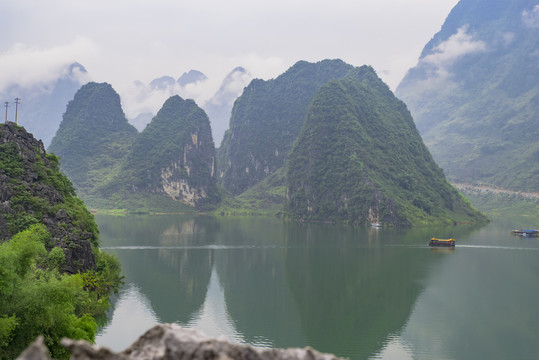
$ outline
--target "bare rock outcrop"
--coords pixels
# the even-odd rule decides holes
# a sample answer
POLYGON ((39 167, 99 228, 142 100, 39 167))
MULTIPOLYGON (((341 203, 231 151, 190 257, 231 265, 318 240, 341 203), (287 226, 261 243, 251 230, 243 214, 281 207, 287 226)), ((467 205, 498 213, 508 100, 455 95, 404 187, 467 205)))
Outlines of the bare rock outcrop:
MULTIPOLYGON (((212 339, 192 329, 186 329, 174 324, 160 324, 149 330, 124 351, 116 353, 104 347, 98 347, 87 342, 67 339, 62 339, 62 344, 72 352, 71 360, 170 360, 174 359, 183 360, 313 360, 338 360, 339 358, 333 355, 320 353, 310 348, 274 349, 257 348, 247 345, 234 344, 222 339, 212 339)), ((38 340, 16 360, 50 360, 42 341, 38 340)))

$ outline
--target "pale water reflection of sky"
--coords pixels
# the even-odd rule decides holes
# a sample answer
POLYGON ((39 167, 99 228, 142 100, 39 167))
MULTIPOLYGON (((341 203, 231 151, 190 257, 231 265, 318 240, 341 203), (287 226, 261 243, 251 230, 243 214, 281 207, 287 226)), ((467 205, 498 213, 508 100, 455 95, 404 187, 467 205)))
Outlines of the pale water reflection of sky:
POLYGON ((114 307, 112 317, 108 325, 100 331, 96 337, 96 344, 100 346, 106 346, 113 350, 118 351, 123 350, 133 343, 136 339, 146 331, 158 323, 157 317, 153 311, 148 300, 134 284, 127 284, 123 291, 120 293, 119 298, 114 307))
MULTIPOLYGON (((96 344, 100 346, 106 346, 115 351, 121 351, 128 347, 142 334, 160 321, 154 312, 149 301, 134 284, 128 284, 120 296, 114 307, 112 317, 108 325, 102 329, 96 337, 96 344)), ((212 271, 205 300, 200 309, 192 315, 192 320, 185 324, 178 324, 187 328, 191 328, 201 332, 209 337, 223 339, 237 343, 245 343, 244 335, 237 331, 234 322, 227 312, 224 292, 221 286, 217 272, 214 267, 212 271)), ((260 347, 272 347, 272 342, 264 338, 255 336, 256 342, 252 345, 260 347)))

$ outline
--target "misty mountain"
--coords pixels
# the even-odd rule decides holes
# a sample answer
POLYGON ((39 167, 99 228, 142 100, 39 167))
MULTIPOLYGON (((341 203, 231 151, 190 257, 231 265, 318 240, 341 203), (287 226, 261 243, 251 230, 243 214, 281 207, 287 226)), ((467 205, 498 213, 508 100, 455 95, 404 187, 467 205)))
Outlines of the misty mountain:
POLYGON ((153 114, 150 112, 139 113, 135 118, 129 119, 129 121, 139 132, 144 130, 146 126, 151 120, 153 118, 153 114))
POLYGON ((416 66, 410 69, 396 91, 397 96, 407 103, 419 130, 437 163, 443 168, 450 179, 461 182, 485 183, 504 188, 534 192, 539 191, 539 128, 536 123, 539 112, 539 6, 536 0, 461 0, 450 13, 441 29, 426 45, 416 66))
POLYGON ((69 103, 60 127, 48 150, 61 158, 61 168, 73 183, 82 199, 91 206, 102 208, 123 208, 142 211, 193 211, 211 206, 220 200, 215 177, 215 150, 209 120, 204 111, 191 100, 184 100, 177 95, 169 98, 157 114, 140 134, 127 120, 123 112, 119 96, 109 84, 92 82, 83 86, 69 103))
MULTIPOLYGON (((179 95, 186 99, 193 98, 206 112, 210 119, 215 144, 220 143, 228 126, 232 107, 235 100, 252 79, 252 75, 242 67, 237 67, 230 72, 223 80, 217 91, 211 89, 207 82, 208 78, 202 72, 195 70, 191 70, 185 73, 176 80, 171 76, 166 75, 153 80, 146 86, 138 81, 138 88, 140 92, 136 99, 141 103, 155 104, 156 100, 162 99, 163 103, 169 97, 175 95, 179 95), (212 94, 210 91, 216 91, 212 94)), ((155 114, 153 111, 143 111, 128 120, 140 131, 149 123, 155 114)))
POLYGON ((185 73, 184 73, 178 78, 177 82, 181 87, 185 87, 186 85, 207 80, 207 76, 201 72, 197 70, 191 70, 185 73))
POLYGON ((234 103, 230 120, 230 128, 226 132, 218 153, 219 179, 224 188, 236 195, 245 191, 285 164, 288 154, 301 129, 309 105, 318 89, 331 80, 344 77, 353 67, 340 60, 325 60, 317 63, 299 62, 276 78, 268 81, 255 79, 245 88, 242 94, 234 103))
POLYGON ((253 78, 251 74, 247 70, 242 67, 235 67, 225 78, 221 84, 215 95, 202 105, 203 108, 209 116, 212 127, 212 131, 215 143, 220 144, 223 138, 225 132, 228 128, 232 109, 234 102, 241 94, 243 90, 253 78))
POLYGON ((59 128, 50 145, 48 150, 61 158, 61 168, 64 174, 72 181, 80 197, 86 200, 88 196, 94 193, 97 186, 113 176, 118 170, 122 160, 128 153, 131 145, 138 134, 137 130, 128 122, 122 109, 119 96, 109 84, 90 82, 79 89, 68 105, 59 128))
POLYGON ((447 182, 441 169, 436 165, 417 131, 412 118, 404 103, 396 98, 370 66, 352 69, 345 78, 331 81, 318 89, 308 109, 303 126, 289 158, 286 177, 286 209, 295 219, 325 221, 346 221, 363 224, 378 222, 400 226, 406 226, 439 222, 448 223, 486 221, 484 217, 470 206, 468 202, 447 182))
POLYGON ((174 78, 170 76, 162 76, 162 77, 152 80, 149 84, 150 87, 155 90, 164 90, 168 88, 169 87, 173 87, 176 82, 174 78))
POLYGON ((85 68, 80 63, 73 63, 65 68, 59 77, 53 81, 45 84, 37 84, 29 86, 13 85, 0 93, 0 98, 10 103, 8 111, 8 120, 14 122, 16 112, 14 99, 17 97, 22 99, 18 108, 17 120, 18 124, 23 125, 27 131, 31 133, 37 138, 42 140, 45 146, 49 145, 62 119, 62 115, 66 109, 66 105, 80 87, 87 82, 89 77, 85 68))
POLYGON ((203 208, 219 202, 220 196, 217 189, 215 171, 215 150, 209 120, 204 111, 192 100, 185 100, 176 94, 167 100, 157 114, 135 140, 132 147, 115 179, 103 188, 107 198, 122 195, 120 201, 129 201, 129 198, 150 195, 165 197, 192 207, 203 208))

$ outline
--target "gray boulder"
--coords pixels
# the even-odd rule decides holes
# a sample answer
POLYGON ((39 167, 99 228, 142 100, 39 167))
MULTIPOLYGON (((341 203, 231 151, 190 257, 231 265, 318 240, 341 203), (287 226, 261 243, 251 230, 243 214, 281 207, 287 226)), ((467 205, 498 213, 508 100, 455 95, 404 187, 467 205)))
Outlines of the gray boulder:
MULTIPOLYGON (((247 345, 234 344, 222 339, 211 339, 194 330, 183 328, 175 324, 160 324, 149 330, 123 352, 116 353, 107 348, 93 345, 85 341, 77 340, 63 339, 62 344, 72 352, 71 360, 145 360, 149 359, 158 360, 250 360, 340 360, 334 355, 320 353, 310 348, 276 349, 257 348, 247 345)), ((46 349, 43 345, 43 341, 38 340, 28 348, 33 351, 26 350, 17 360, 49 360, 46 349)))

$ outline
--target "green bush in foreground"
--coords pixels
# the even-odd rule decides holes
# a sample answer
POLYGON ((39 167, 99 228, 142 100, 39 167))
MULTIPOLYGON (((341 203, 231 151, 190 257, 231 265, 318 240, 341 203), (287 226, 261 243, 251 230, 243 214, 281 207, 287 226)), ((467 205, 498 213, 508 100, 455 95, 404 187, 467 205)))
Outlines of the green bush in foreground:
POLYGON ((42 224, 37 224, 17 234, 10 240, 0 244, 0 359, 14 359, 39 335, 44 335, 46 345, 54 358, 67 359, 71 354, 59 344, 61 337, 87 340, 93 342, 97 325, 94 317, 103 313, 108 306, 108 293, 119 284, 120 274, 119 263, 113 256, 97 251, 97 271, 69 275, 58 272, 66 258, 60 248, 55 248, 47 254, 45 243, 50 240, 50 234, 42 224))

